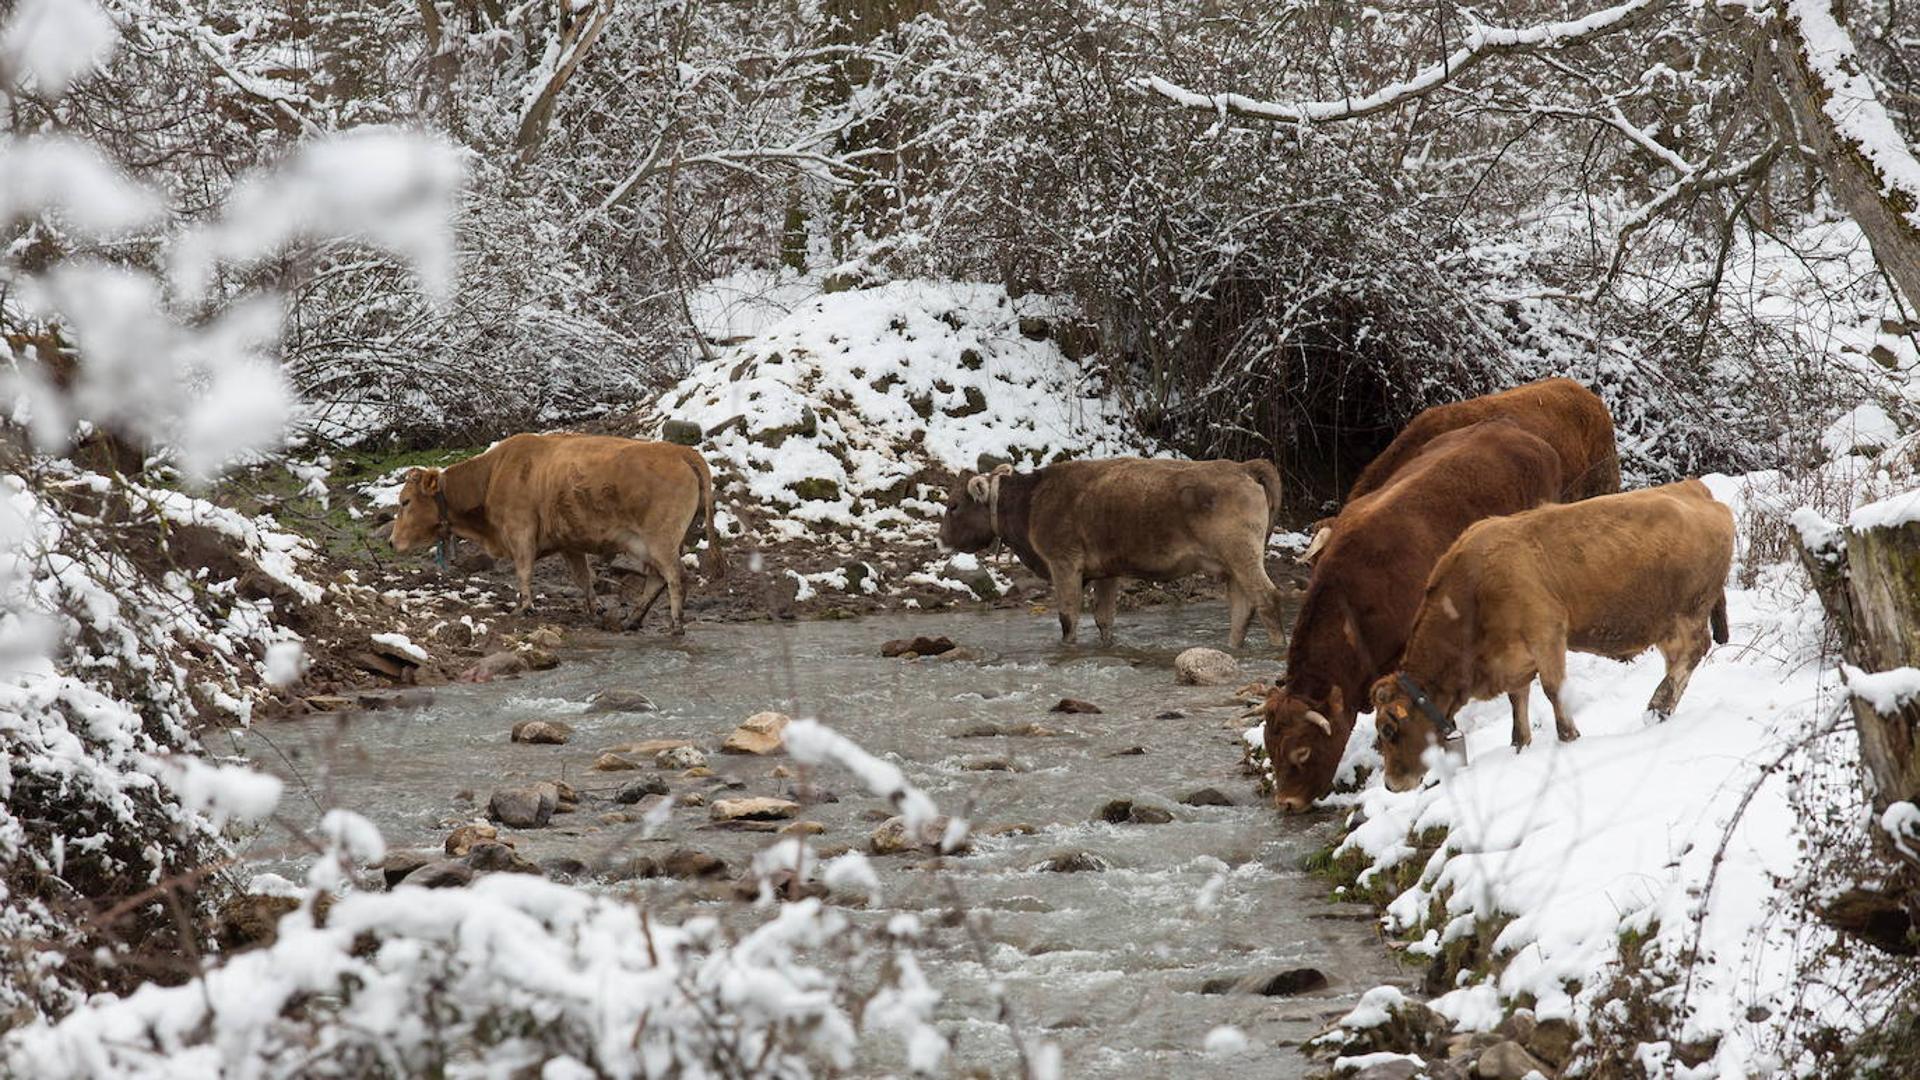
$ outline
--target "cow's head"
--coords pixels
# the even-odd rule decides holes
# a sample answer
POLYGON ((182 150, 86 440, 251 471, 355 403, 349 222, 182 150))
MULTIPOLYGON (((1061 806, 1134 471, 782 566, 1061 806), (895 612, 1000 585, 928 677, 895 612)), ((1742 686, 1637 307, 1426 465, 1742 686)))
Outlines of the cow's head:
POLYGON ((991 546, 998 536, 992 517, 992 495, 994 484, 1009 471, 1004 468, 988 474, 965 471, 960 473, 950 493, 946 511, 941 522, 939 541, 945 549, 966 552, 979 552, 991 546))
POLYGON ((1261 708, 1264 724, 1264 740, 1273 776, 1275 805, 1289 813, 1305 811, 1314 801, 1332 792, 1335 774, 1345 749, 1345 734, 1351 732, 1352 717, 1346 715, 1342 691, 1335 686, 1324 704, 1309 701, 1280 688, 1271 691, 1261 708))
POLYGON ((1418 786, 1426 771, 1425 754, 1430 747, 1439 746, 1457 732, 1452 717, 1456 703, 1437 700, 1416 682, 1402 673, 1394 673, 1377 680, 1370 689, 1370 699, 1375 712, 1377 733, 1376 746, 1383 759, 1386 787, 1395 792, 1409 791, 1418 786))
POLYGON ((439 539, 442 527, 441 498, 443 475, 439 468, 415 468, 408 473, 401 488, 397 512, 390 533, 390 540, 396 551, 404 553, 429 545, 439 539))

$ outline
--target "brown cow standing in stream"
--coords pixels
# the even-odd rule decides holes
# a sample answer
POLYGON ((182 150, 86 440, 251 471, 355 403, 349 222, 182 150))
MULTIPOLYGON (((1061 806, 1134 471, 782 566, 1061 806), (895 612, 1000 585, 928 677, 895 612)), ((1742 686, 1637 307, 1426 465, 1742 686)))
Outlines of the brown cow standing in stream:
POLYGON ((457 535, 478 542, 492 557, 513 559, 518 579, 520 614, 531 608, 533 563, 548 554, 563 554, 593 616, 598 614, 588 556, 628 555, 648 570, 647 583, 627 627, 639 626, 664 587, 668 596, 671 633, 681 633, 684 584, 681 550, 690 529, 704 518, 706 572, 715 579, 725 573, 715 528, 712 481, 708 463, 693 449, 669 443, 577 434, 518 434, 503 440, 481 454, 445 469, 414 469, 405 478, 390 538, 396 550, 404 553, 457 535))
POLYGON ((1435 567, 1399 668, 1371 688, 1388 787, 1399 792, 1416 786, 1425 770, 1424 750, 1453 732, 1453 716, 1466 702, 1506 694, 1512 709, 1512 745, 1518 750, 1531 743, 1527 696, 1536 673, 1554 709, 1558 737, 1565 742, 1580 737, 1560 695, 1568 649, 1629 661, 1649 647, 1658 648, 1668 667, 1647 708, 1663 721, 1683 694, 1695 666, 1714 643, 1728 640, 1724 588, 1733 553, 1735 526, 1731 512, 1697 479, 1479 523, 1462 535, 1435 567))
POLYGON ((962 473, 951 493, 939 535, 943 547, 975 553, 1003 540, 1026 567, 1052 584, 1064 642, 1074 642, 1084 585, 1093 584, 1095 621, 1103 644, 1112 644, 1116 597, 1123 578, 1163 581, 1205 571, 1228 578, 1231 619, 1229 645, 1238 648, 1255 613, 1276 645, 1281 639, 1280 595, 1265 570, 1266 541, 1278 514, 1281 477, 1269 461, 1115 459, 1059 462, 1025 474, 1003 468, 988 474, 962 473))
POLYGON ((1510 420, 1497 418, 1436 437, 1381 488, 1350 504, 1342 513, 1312 577, 1289 642, 1285 680, 1260 707, 1278 807, 1298 812, 1329 793, 1369 685, 1399 662, 1429 571, 1463 530, 1484 518, 1527 510, 1558 497, 1563 485, 1559 457, 1548 443, 1510 420))
MULTIPOLYGON (((1572 502, 1621 490, 1614 424, 1605 403, 1591 391, 1569 378, 1549 378, 1496 393, 1431 407, 1418 414, 1362 471, 1346 496, 1349 504, 1381 488, 1404 466, 1416 458, 1425 446, 1440 435, 1489 419, 1506 418, 1549 443, 1560 460, 1562 482, 1556 501, 1572 502)), ((1298 560, 1313 563, 1329 541, 1337 517, 1315 523, 1313 540, 1298 560)))

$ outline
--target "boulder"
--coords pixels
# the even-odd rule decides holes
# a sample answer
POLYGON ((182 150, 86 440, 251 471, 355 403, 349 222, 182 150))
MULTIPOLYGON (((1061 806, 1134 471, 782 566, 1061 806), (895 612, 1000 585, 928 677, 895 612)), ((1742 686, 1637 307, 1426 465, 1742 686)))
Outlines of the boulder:
POLYGON ((781 751, 784 745, 783 732, 790 722, 790 717, 782 713, 767 711, 752 715, 727 736, 722 746, 722 753, 765 755, 781 751))
POLYGON ((474 845, 466 857, 466 864, 477 872, 506 872, 535 874, 540 873, 539 868, 529 860, 520 855, 511 845, 494 841, 484 841, 474 845))
POLYGON ((655 706, 645 694, 629 688, 604 688, 593 695, 584 711, 589 714, 611 712, 642 713, 655 711, 655 706))
POLYGON ((1216 649, 1201 647, 1193 647, 1185 650, 1177 655, 1174 662, 1176 680, 1180 685, 1213 686, 1232 684, 1239 676, 1238 664, 1231 655, 1216 649))
POLYGON ((1096 705, 1082 700, 1069 698, 1063 698, 1048 711, 1055 713, 1074 714, 1099 714, 1103 711, 1096 705))
POLYGON ((799 804, 788 800, 762 796, 716 800, 710 806, 710 818, 717 822, 746 821, 771 821, 791 818, 799 808, 799 804))
POLYGON ((1173 821, 1172 813, 1162 808, 1125 799, 1115 799, 1102 806, 1093 817, 1094 821, 1115 824, 1164 824, 1173 821))
POLYGON ((604 772, 632 771, 641 768, 640 763, 620 754, 612 752, 602 752, 595 759, 590 767, 591 771, 604 772))
POLYGON ((1579 1035, 1571 1021, 1563 1017, 1536 1020, 1531 1033, 1525 1040, 1526 1048, 1536 1056, 1556 1067, 1563 1067, 1571 1060, 1579 1035))
POLYGON ((511 828, 538 828, 547 825, 558 805, 558 791, 554 784, 544 782, 513 788, 495 790, 489 799, 488 812, 491 818, 511 828))
POLYGON ((1064 873, 1091 872, 1100 872, 1109 868, 1110 863, 1093 853, 1081 850, 1056 852, 1033 869, 1045 872, 1064 873))
POLYGON ((434 860, 432 855, 416 851, 393 851, 388 853, 378 866, 386 885, 390 888, 411 873, 434 860))
POLYGON ((470 883, 474 875, 473 869, 462 862, 451 860, 435 860, 415 870, 402 879, 402 883, 428 888, 460 887, 470 883))
POLYGON ((444 852, 448 857, 457 858, 465 856, 476 843, 498 839, 498 831, 493 825, 482 823, 471 823, 456 827, 447 837, 444 843, 444 852))
MULTIPOLYGON (((938 851, 950 824, 949 818, 941 816, 922 824, 916 836, 910 832, 903 817, 891 815, 869 835, 868 849, 874 855, 888 855, 924 849, 938 851)), ((972 849, 971 836, 960 840, 959 845, 948 853, 964 853, 972 849)))
POLYGON ((528 720, 515 724, 511 732, 511 741, 519 743, 550 745, 562 745, 568 742, 573 730, 571 726, 560 721, 536 720, 528 720))
POLYGON ((1474 1062, 1471 1075, 1482 1080, 1525 1080, 1532 1073, 1537 1072, 1544 1076, 1553 1073, 1552 1067, 1529 1054, 1518 1042, 1503 1041, 1485 1050, 1474 1062))
POLYGON ((705 433, 698 423, 676 419, 668 419, 662 424, 661 437, 665 441, 685 446, 697 446, 702 440, 705 433))
POLYGON ((530 669, 535 670, 549 670, 558 666, 559 660, 551 651, 534 646, 522 645, 517 651, 530 669))
POLYGON ((1235 806, 1234 800, 1214 787, 1204 787, 1188 794, 1180 799, 1181 804, 1192 806, 1235 806))
POLYGON ((689 745, 684 745, 662 750, 655 755, 654 760, 657 767, 662 769, 679 770, 702 768, 707 765, 707 756, 701 751, 689 745))
POLYGON ((937 656, 955 649, 957 645, 945 635, 936 637, 920 636, 912 638, 893 639, 884 643, 881 648, 882 657, 925 656, 937 656))
POLYGON ((541 650, 551 650, 559 647, 563 641, 563 635, 559 628, 551 625, 539 627, 525 635, 523 639, 525 644, 541 650))
POLYGON ((460 674, 459 681, 485 683, 495 679, 521 675, 530 669, 526 658, 516 652, 503 652, 490 653, 460 674))
POLYGON ((628 805, 637 803, 646 796, 666 796, 670 789, 665 781, 656 776, 650 776, 625 783, 615 792, 614 799, 618 804, 628 805))

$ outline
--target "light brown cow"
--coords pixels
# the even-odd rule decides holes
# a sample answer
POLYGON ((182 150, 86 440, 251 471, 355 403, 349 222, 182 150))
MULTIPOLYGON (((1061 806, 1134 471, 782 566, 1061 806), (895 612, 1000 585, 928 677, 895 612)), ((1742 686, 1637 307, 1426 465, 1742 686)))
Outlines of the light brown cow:
MULTIPOLYGON (((1415 416, 1363 470, 1345 499, 1350 504, 1384 487, 1436 437, 1490 419, 1506 419, 1547 442, 1560 459, 1562 487, 1557 501, 1572 502, 1621 490, 1614 425, 1605 403, 1589 389, 1568 378, 1549 378, 1495 393, 1428 408, 1415 416)), ((1311 564, 1330 538, 1333 518, 1314 523, 1312 541, 1298 559, 1311 564)))
POLYGON ((1055 463, 1033 472, 963 473, 951 493, 939 539, 950 549, 977 553, 1002 539, 1028 569, 1052 583, 1064 642, 1074 642, 1084 585, 1093 584, 1095 621, 1103 644, 1112 644, 1116 600, 1122 578, 1168 580, 1196 573, 1222 574, 1229 580, 1230 645, 1238 648, 1255 613, 1276 644, 1283 639, 1279 593, 1264 569, 1266 545, 1280 500, 1280 476, 1270 461, 1117 459, 1055 463))
POLYGON ((477 541, 492 557, 513 559, 521 598, 516 613, 530 610, 534 561, 555 552, 565 557, 591 614, 598 616, 588 556, 628 555, 648 570, 647 582, 628 627, 639 626, 664 587, 668 595, 671 632, 681 633, 684 584, 680 550, 691 528, 704 518, 706 571, 714 579, 725 573, 715 527, 711 473, 705 460, 691 448, 668 443, 576 434, 520 434, 504 439, 482 454, 443 469, 415 469, 405 478, 390 540, 402 553, 457 536, 477 541))
POLYGON ((1667 671, 1647 707, 1661 720, 1671 713, 1711 643, 1727 641, 1724 583, 1731 564, 1735 532, 1732 514, 1698 479, 1483 521, 1466 531, 1435 565, 1399 667, 1370 689, 1389 789, 1406 791, 1420 782, 1425 749, 1455 732, 1453 716, 1466 702, 1507 694, 1512 708, 1512 743, 1517 750, 1531 743, 1527 696, 1536 673, 1553 707, 1559 739, 1568 742, 1580 736, 1560 697, 1568 649, 1629 661, 1650 646, 1660 649, 1667 671))

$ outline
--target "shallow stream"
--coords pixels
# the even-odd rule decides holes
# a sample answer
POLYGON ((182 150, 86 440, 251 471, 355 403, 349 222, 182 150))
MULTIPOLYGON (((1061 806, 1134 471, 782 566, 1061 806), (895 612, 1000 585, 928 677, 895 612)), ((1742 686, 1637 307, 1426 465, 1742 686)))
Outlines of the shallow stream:
MULTIPOLYGON (((1302 859, 1329 841, 1334 823, 1323 816, 1285 820, 1261 802, 1240 766, 1240 707, 1227 687, 1177 687, 1171 661, 1182 647, 1224 643, 1225 605, 1201 602, 1121 613, 1118 649, 1061 648, 1052 616, 1013 612, 902 615, 782 624, 696 624, 678 641, 649 634, 572 638, 559 668, 493 684, 437 687, 428 705, 265 725, 250 747, 260 765, 294 779, 283 807, 316 820, 321 806, 349 806, 374 820, 395 848, 438 849, 452 822, 474 819, 495 787, 562 778, 580 790, 581 806, 542 830, 506 831, 535 863, 571 857, 594 867, 687 846, 725 858, 735 879, 777 835, 714 825, 703 807, 678 808, 664 831, 647 840, 610 799, 621 784, 652 775, 709 797, 792 794, 796 780, 772 775, 787 759, 711 754, 740 720, 765 708, 816 717, 895 762, 946 811, 964 813, 977 829, 974 854, 935 860, 922 853, 873 858, 886 890, 872 917, 915 911, 930 932, 920 960, 944 997, 942 1012, 958 1065, 1009 1076, 1016 1058, 988 988, 1001 979, 1022 1026, 1060 1044, 1069 1077, 1305 1076, 1311 1063, 1291 1050, 1370 986, 1414 979, 1387 956, 1365 908, 1330 902, 1326 883, 1301 871, 1302 859), (600 774, 587 768, 603 746, 681 736, 709 751, 714 778, 690 780, 653 769, 600 774), (1325 972, 1329 986, 1285 997, 1219 990, 1223 982, 1303 968, 1325 972), (885 639, 944 633, 978 658, 901 660, 878 655, 885 639), (515 745, 507 736, 516 721, 560 718, 576 729, 565 746, 515 745), (1172 811, 1169 824, 1108 824, 1094 819, 1104 804, 1122 797, 1172 811), (648 713, 582 713, 588 698, 606 688, 641 690, 658 708, 648 713), (962 931, 941 918, 957 897, 976 914, 988 942, 984 966, 962 931), (1201 1047, 1211 1029, 1234 1024, 1250 1041, 1245 1053, 1209 1057, 1201 1047), (1103 869, 1055 872, 1036 869, 1053 856, 1082 853, 1103 869), (1191 807, 1180 800, 1213 787, 1236 805, 1191 807), (1062 697, 1095 703, 1100 714, 1049 713, 1062 697), (980 729, 1031 724, 1052 734, 979 735, 980 729), (1199 899, 1215 875, 1225 875, 1213 904, 1199 899)), ((835 768, 811 779, 840 797, 799 812, 824 826, 814 845, 862 848, 887 808, 835 768)), ((752 909, 716 898, 722 885, 653 878, 600 886, 636 892, 665 919, 705 909, 751 920, 752 909)), ((1274 677, 1281 667, 1256 629, 1241 657, 1246 679, 1274 677)), ((284 838, 263 835, 253 853, 264 869, 296 870, 284 838)))

